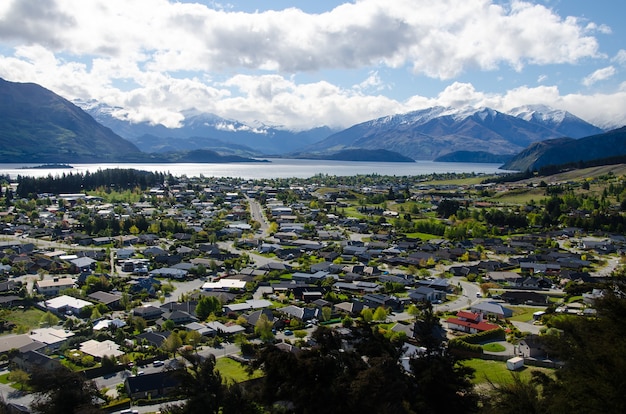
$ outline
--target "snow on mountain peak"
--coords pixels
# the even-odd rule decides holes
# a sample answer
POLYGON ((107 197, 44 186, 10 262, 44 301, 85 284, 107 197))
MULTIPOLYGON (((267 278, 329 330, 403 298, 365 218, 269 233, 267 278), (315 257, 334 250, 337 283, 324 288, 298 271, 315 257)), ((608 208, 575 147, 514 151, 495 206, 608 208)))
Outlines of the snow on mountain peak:
POLYGON ((566 117, 571 116, 567 111, 555 109, 545 105, 539 104, 534 105, 525 105, 511 109, 508 113, 513 116, 523 119, 530 122, 534 120, 556 124, 562 123, 566 117))

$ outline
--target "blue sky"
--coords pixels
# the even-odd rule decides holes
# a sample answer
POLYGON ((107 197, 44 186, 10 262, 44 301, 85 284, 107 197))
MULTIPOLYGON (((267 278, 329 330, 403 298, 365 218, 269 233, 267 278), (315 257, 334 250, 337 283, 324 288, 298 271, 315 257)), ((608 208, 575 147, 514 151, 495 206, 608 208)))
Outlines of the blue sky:
POLYGON ((622 20, 626 13, 626 2, 607 0, 542 0, 510 1, 486 0, 389 0, 322 1, 252 0, 232 1, 104 0, 3 0, 0 4, 0 77, 10 81, 37 83, 69 99, 98 102, 116 107, 115 116, 135 121, 148 121, 175 127, 189 110, 206 112, 252 124, 259 123, 300 130, 324 125, 341 128, 382 116, 439 105, 458 107, 491 107, 503 112, 525 104, 543 104, 563 109, 606 129, 626 125, 626 32, 622 20))

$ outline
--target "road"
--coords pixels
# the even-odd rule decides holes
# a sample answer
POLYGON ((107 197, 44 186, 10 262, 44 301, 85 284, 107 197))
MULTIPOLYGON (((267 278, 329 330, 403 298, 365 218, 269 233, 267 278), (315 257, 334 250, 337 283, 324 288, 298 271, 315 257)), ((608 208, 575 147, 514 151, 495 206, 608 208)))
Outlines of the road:
POLYGON ((261 237, 265 237, 269 235, 268 230, 269 232, 269 223, 265 215, 262 207, 260 203, 254 199, 246 195, 246 200, 248 201, 252 220, 259 222, 260 224, 261 237))

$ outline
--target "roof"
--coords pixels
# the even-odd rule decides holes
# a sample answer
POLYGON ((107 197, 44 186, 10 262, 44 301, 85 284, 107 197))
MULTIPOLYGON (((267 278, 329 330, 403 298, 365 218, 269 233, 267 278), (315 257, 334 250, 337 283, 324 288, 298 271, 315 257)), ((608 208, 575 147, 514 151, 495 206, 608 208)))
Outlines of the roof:
POLYGON ((225 305, 224 308, 227 311, 238 312, 248 310, 266 308, 272 306, 272 304, 270 301, 261 299, 263 300, 247 300, 246 302, 242 303, 225 305))
POLYGON ((114 342, 110 340, 106 340, 101 342, 91 339, 80 344, 80 351, 86 354, 93 356, 97 358, 101 358, 105 356, 113 356, 117 357, 122 355, 125 353, 119 349, 119 345, 114 342))
POLYGON ((96 323, 93 328, 94 331, 96 331, 108 328, 110 326, 114 326, 118 328, 126 326, 126 322, 120 319, 117 318, 112 320, 108 319, 101 320, 96 323))
POLYGON ((483 321, 477 323, 470 321, 463 320, 456 318, 450 318, 445 321, 449 324, 453 324, 456 325, 475 329, 479 331, 486 331, 496 329, 500 326, 483 321))
POLYGON ((57 310, 62 308, 67 307, 74 309, 81 309, 87 306, 93 305, 92 303, 81 299, 76 298, 66 295, 62 295, 45 301, 46 308, 57 310))
POLYGON ((6 352, 12 349, 19 349, 28 347, 35 342, 41 346, 45 346, 42 343, 38 342, 31 338, 26 333, 21 335, 4 335, 0 336, 0 353, 6 352))
POLYGON ((71 337, 75 334, 72 332, 61 329, 51 328, 42 328, 31 331, 29 337, 32 339, 43 343, 49 345, 56 344, 62 342, 71 337))
POLYGON ((133 393, 149 392, 149 391, 175 387, 179 384, 179 382, 174 371, 162 371, 154 373, 134 376, 126 378, 126 383, 129 390, 133 393))
POLYGON ((39 287, 44 287, 65 286, 73 286, 75 282, 74 279, 70 278, 55 278, 53 279, 49 279, 39 280, 35 283, 39 287))
POLYGON ((240 289, 245 289, 246 282, 242 280, 234 279, 221 279, 216 282, 208 282, 203 284, 202 287, 203 290, 219 290, 240 289))
POLYGON ((121 294, 116 294, 102 291, 98 291, 92 293, 88 295, 89 298, 97 301, 102 303, 106 305, 120 300, 122 296, 121 294))

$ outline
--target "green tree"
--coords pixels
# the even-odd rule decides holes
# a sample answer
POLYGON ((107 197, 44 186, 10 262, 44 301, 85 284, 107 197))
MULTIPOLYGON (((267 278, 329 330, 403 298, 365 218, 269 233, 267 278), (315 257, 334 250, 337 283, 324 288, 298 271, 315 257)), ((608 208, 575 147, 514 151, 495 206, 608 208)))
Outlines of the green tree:
POLYGON ((272 331, 273 325, 269 319, 266 314, 261 314, 256 323, 254 328, 255 334, 259 336, 261 340, 265 342, 269 342, 274 339, 274 335, 272 331))
POLYGON ((176 355, 177 351, 180 349, 183 344, 182 340, 178 332, 171 332, 169 336, 162 343, 161 347, 166 353, 176 355))
POLYGON ((332 315, 332 309, 329 307, 326 306, 322 307, 322 319, 325 321, 331 320, 330 319, 332 315))
POLYGON ((12 369, 8 377, 9 380, 18 383, 20 386, 20 390, 23 390, 25 384, 26 385, 30 379, 30 375, 25 371, 20 369, 12 369))
POLYGON ((384 321, 386 320, 388 315, 386 310, 384 307, 380 306, 375 310, 375 311, 373 315, 373 320, 378 321, 384 321))
POLYGON ((195 309, 196 315, 199 319, 203 321, 207 319, 212 313, 216 313, 220 312, 222 308, 222 304, 216 297, 210 296, 202 296, 199 300, 197 304, 195 309))
POLYGON ((49 326, 48 327, 57 325, 59 321, 59 319, 57 316, 53 314, 49 311, 47 311, 40 319, 40 323, 45 326, 49 326))
POLYGON ((364 308, 361 312, 361 316, 364 322, 369 323, 373 321, 373 313, 371 309, 372 308, 364 308))

